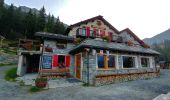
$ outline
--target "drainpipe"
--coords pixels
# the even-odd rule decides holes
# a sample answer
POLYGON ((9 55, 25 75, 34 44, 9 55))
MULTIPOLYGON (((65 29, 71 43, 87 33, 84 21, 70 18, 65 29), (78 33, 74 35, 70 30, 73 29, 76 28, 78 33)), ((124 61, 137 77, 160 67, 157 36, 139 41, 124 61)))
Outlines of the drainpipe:
POLYGON ((87 83, 89 86, 89 80, 90 82, 89 77, 89 50, 87 53, 87 72, 88 70, 87 75, 88 83, 87 83))

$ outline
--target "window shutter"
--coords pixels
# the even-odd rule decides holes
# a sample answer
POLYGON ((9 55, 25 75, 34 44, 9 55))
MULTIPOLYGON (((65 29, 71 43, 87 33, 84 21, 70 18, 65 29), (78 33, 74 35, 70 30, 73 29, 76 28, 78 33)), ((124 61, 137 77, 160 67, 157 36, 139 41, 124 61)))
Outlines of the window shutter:
POLYGON ((105 35, 105 31, 103 29, 102 34, 103 38, 105 35))
POLYGON ((98 35, 96 36, 100 37, 100 30, 97 30, 98 35))
POLYGON ((108 32, 108 36, 111 42, 112 38, 112 33, 110 32, 108 32))
POLYGON ((95 28, 93 29, 94 33, 93 35, 96 37, 97 37, 97 33, 96 35, 97 31, 95 28))
POLYGON ((70 57, 71 56, 67 55, 65 57, 65 63, 66 67, 70 67, 70 57))
POLYGON ((90 35, 90 27, 86 27, 86 36, 89 37, 90 35))
POLYGON ((53 67, 57 67, 58 65, 58 55, 56 54, 54 55, 53 56, 53 67))

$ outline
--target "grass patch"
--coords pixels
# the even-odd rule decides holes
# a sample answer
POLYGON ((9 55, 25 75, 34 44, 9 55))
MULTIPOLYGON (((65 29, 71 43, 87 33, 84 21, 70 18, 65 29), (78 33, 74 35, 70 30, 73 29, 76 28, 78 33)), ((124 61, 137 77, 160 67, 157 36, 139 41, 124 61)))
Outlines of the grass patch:
POLYGON ((87 87, 91 85, 87 83, 83 83, 83 86, 87 87))
POLYGON ((13 65, 17 65, 15 64, 10 63, 8 64, 0 64, 0 67, 4 66, 8 66, 11 65, 9 66, 13 65))
POLYGON ((29 88, 29 92, 34 93, 34 92, 38 92, 46 90, 49 90, 46 88, 40 88, 36 86, 32 86, 29 88))
POLYGON ((31 89, 30 87, 29 92, 38 92, 44 90, 41 88, 39 88, 35 86, 31 86, 31 89))
POLYGON ((20 87, 21 86, 25 86, 25 82, 22 80, 20 81, 19 82, 20 87))
POLYGON ((13 50, 9 48, 0 48, 0 51, 11 55, 16 55, 17 51, 15 50, 13 50))
POLYGON ((15 79, 17 76, 16 71, 17 73, 17 68, 15 67, 16 68, 12 68, 6 71, 5 74, 5 80, 10 81, 15 81, 15 79))

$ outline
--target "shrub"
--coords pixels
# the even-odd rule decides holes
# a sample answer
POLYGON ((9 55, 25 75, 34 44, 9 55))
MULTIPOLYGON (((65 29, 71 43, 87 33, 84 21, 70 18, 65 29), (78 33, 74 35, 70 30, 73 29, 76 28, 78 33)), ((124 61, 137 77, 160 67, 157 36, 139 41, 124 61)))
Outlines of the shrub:
POLYGON ((32 87, 28 90, 31 92, 37 92, 41 90, 41 89, 35 86, 30 86, 32 87))
POLYGON ((17 73, 17 68, 15 67, 16 68, 12 68, 6 71, 5 74, 5 80, 10 81, 15 81, 15 79, 17 76, 16 71, 17 73))
POLYGON ((81 38, 75 38, 74 43, 76 44, 80 44, 81 40, 81 38))
POLYGON ((102 39, 108 41, 106 42, 110 42, 110 38, 108 36, 104 36, 103 38, 102 36, 102 39))

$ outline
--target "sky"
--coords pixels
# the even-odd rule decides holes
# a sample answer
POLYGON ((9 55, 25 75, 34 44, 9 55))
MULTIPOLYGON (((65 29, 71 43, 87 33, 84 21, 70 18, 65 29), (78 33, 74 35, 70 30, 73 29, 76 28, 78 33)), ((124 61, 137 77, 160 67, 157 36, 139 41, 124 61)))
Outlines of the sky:
POLYGON ((130 28, 138 37, 142 39, 145 38, 149 38, 154 36, 170 28, 170 11, 169 13, 170 8, 169 3, 170 5, 170 0, 5 0, 5 3, 9 4, 13 3, 16 6, 25 6, 40 9, 43 5, 46 9, 46 14, 50 13, 54 15, 55 17, 59 16, 60 20, 65 23, 69 25, 73 24, 98 15, 101 15, 110 23, 117 29, 120 31, 126 28, 130 28))

